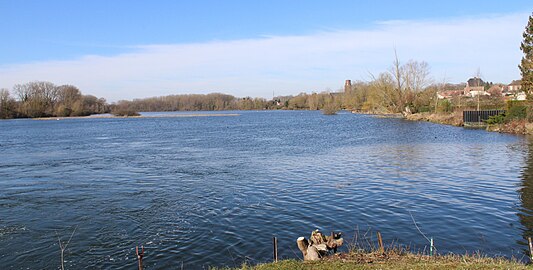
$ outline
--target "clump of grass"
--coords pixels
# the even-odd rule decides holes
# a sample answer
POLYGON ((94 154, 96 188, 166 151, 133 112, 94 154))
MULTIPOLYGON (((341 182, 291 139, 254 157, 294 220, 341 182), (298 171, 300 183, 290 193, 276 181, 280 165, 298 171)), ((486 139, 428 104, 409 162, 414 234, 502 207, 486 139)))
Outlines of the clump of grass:
POLYGON ((338 110, 340 110, 340 106, 336 103, 332 97, 328 97, 325 101, 325 103, 322 109, 322 113, 325 115, 336 115, 338 110))
POLYGON ((532 269, 516 260, 503 258, 492 258, 476 254, 472 255, 444 255, 430 256, 405 252, 400 254, 392 253, 381 254, 369 253, 344 253, 330 257, 326 260, 312 262, 297 260, 285 260, 274 263, 261 264, 256 266, 244 265, 237 269, 273 270, 292 269, 298 270, 303 269, 329 270, 340 269, 399 269, 428 270, 469 269, 532 269))
POLYGON ((336 115, 338 110, 338 109, 334 107, 328 106, 329 107, 324 107, 322 111, 323 114, 326 115, 336 115))
POLYGON ((112 114, 116 116, 122 117, 139 116, 141 115, 137 112, 133 110, 129 109, 118 109, 113 111, 112 110, 112 114))
POLYGON ((269 263, 252 266, 244 263, 239 269, 271 270, 293 269, 297 270, 302 269, 324 270, 343 269, 408 269, 419 270, 434 269, 436 270, 461 269, 532 269, 515 258, 491 257, 478 253, 461 255, 451 254, 444 254, 432 256, 427 255, 427 250, 417 251, 411 251, 410 246, 404 246, 394 242, 394 241, 387 245, 381 245, 376 241, 369 229, 362 235, 357 228, 355 234, 351 242, 347 243, 349 251, 345 253, 339 253, 326 257, 319 261, 287 260, 283 260, 276 263, 269 263))

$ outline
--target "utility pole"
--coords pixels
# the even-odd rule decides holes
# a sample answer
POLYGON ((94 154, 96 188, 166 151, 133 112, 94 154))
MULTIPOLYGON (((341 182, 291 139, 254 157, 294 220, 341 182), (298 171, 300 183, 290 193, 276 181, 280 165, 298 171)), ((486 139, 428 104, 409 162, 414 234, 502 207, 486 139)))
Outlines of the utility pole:
POLYGON ((480 111, 480 96, 479 98, 480 94, 478 92, 478 94, 477 97, 478 95, 477 102, 477 111, 480 111))
POLYGON ((475 84, 478 90, 477 91, 477 111, 480 111, 480 93, 479 89, 481 82, 481 74, 479 66, 476 73, 475 82, 475 84))

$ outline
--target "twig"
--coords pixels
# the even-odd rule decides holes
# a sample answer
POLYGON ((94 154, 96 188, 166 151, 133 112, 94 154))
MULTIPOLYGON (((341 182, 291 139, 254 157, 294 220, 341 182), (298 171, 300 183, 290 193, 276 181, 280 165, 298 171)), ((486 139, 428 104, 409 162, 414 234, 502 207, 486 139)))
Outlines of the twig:
POLYGON ((141 270, 143 269, 143 262, 142 262, 144 254, 144 247, 145 246, 141 245, 141 252, 139 252, 139 248, 140 247, 136 246, 136 253, 138 260, 138 269, 141 270))
POLYGON ((410 215, 415 226, 420 234, 429 242, 430 242, 430 239, 421 231, 416 222, 411 212, 412 211, 408 211, 410 215))
POLYGON ((437 248, 433 245, 433 241, 426 236, 420 229, 417 224, 411 212, 412 211, 408 211, 411 217, 414 224, 418 231, 430 244, 430 250, 435 249, 436 252, 437 248))
POLYGON ((354 238, 354 249, 358 250, 357 249, 358 244, 359 228, 357 224, 355 230, 356 230, 354 238))
POLYGON ((382 254, 384 254, 384 248, 381 234, 378 230, 377 235, 379 247, 379 252, 382 254))
POLYGON ((372 248, 373 244, 371 243, 367 237, 367 234, 370 232, 371 228, 372 227, 368 227, 368 228, 364 235, 363 236, 364 240, 366 240, 369 249, 372 250, 372 248))
POLYGON ((78 227, 78 225, 77 224, 73 231, 69 239, 65 245, 64 246, 56 230, 56 235, 58 239, 60 249, 61 253, 61 259, 60 257, 61 263, 61 270, 64 270, 64 252, 68 246, 74 234, 78 227))
POLYGON ((273 237, 273 256, 274 262, 278 262, 278 250, 277 250, 278 248, 277 237, 273 237))
POLYGON ((531 241, 531 237, 529 237, 528 236, 527 241, 529 244, 529 255, 532 262, 533 260, 533 243, 531 241))
POLYGON ((290 250, 292 251, 295 256, 295 257, 299 257, 299 255, 295 252, 291 246, 289 246, 290 250))
POLYGON ((229 248, 228 246, 227 249, 227 250, 230 255, 230 256, 232 259, 233 263, 236 268, 237 265, 235 259, 232 254, 230 249, 229 248))
POLYGON ((357 244, 359 232, 358 226, 357 224, 355 228, 354 226, 354 234, 352 239, 351 240, 348 244, 348 248, 353 251, 357 251, 358 244, 357 246, 357 244))

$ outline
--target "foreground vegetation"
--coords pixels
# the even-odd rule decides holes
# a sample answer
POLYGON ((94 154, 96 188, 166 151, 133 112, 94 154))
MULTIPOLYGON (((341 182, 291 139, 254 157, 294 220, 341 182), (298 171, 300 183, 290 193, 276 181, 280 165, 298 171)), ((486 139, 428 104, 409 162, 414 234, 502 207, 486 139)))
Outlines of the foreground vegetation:
POLYGON ((275 262, 256 265, 243 264, 240 268, 225 268, 228 269, 248 269, 267 270, 274 269, 278 270, 285 269, 313 269, 322 270, 345 269, 415 269, 413 270, 439 269, 531 269, 531 266, 525 264, 526 255, 522 258, 517 258, 491 257, 485 256, 480 253, 475 253, 463 255, 448 254, 429 256, 437 249, 433 246, 429 251, 425 247, 423 251, 414 252, 408 247, 394 242, 388 245, 383 245, 381 238, 381 234, 377 232, 377 239, 372 239, 372 233, 366 232, 362 234, 356 229, 356 234, 348 246, 349 251, 345 253, 332 253, 318 261, 308 260, 298 260, 292 259, 275 262))
POLYGON ((325 261, 311 262, 307 262, 295 260, 286 260, 275 263, 271 263, 254 266, 243 265, 240 269, 273 270, 289 269, 293 270, 306 269, 326 270, 347 269, 407 269, 420 270, 433 269, 437 270, 458 269, 531 269, 531 267, 516 261, 500 258, 489 258, 476 255, 468 255, 460 256, 456 255, 436 256, 432 257, 419 255, 410 254, 400 255, 392 257, 384 257, 377 254, 361 254, 353 253, 351 254, 344 254, 325 261))

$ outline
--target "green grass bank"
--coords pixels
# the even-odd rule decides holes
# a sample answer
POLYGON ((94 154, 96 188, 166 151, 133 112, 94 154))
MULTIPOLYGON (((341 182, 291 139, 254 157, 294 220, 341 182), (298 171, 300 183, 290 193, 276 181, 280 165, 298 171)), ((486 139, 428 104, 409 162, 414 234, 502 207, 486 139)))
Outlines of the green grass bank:
POLYGON ((425 270, 471 269, 533 269, 533 267, 517 261, 504 258, 494 258, 478 255, 441 255, 435 256, 419 255, 410 253, 400 254, 388 253, 385 255, 377 253, 342 253, 336 254, 324 260, 315 262, 298 260, 283 260, 276 263, 269 263, 252 266, 246 265, 234 269, 274 270, 289 269, 293 270, 306 269, 320 270, 355 269, 401 269, 425 270))

